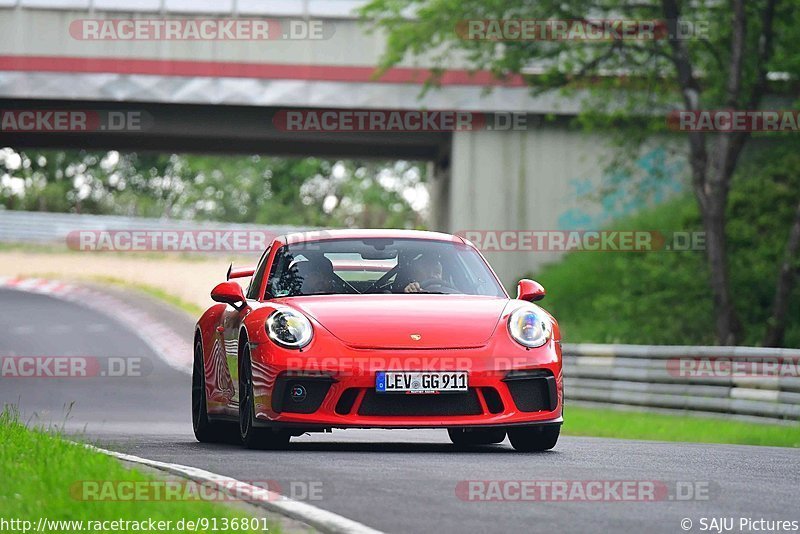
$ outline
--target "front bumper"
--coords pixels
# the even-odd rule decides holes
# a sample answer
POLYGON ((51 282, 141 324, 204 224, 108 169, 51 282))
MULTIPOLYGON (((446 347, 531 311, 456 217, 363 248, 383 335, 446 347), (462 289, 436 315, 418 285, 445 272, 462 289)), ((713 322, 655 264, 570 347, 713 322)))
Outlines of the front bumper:
POLYGON ((328 428, 425 428, 557 424, 561 422, 563 398, 563 384, 560 343, 552 341, 537 349, 525 349, 510 341, 498 340, 483 347, 466 349, 409 351, 371 350, 334 347, 316 347, 303 353, 282 349, 269 342, 251 345, 253 368, 256 421, 266 425, 313 429, 328 428), (383 370, 424 371, 469 371, 469 391, 465 393, 416 394, 375 392, 375 372, 383 370), (317 354, 338 354, 333 357, 321 357, 317 354))

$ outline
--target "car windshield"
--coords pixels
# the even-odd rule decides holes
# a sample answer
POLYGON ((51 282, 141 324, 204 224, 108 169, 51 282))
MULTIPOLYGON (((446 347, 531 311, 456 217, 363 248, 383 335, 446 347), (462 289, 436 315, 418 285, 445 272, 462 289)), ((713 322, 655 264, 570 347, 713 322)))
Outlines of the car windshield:
POLYGON ((285 245, 278 251, 269 276, 267 291, 273 297, 331 294, 370 294, 383 293, 406 294, 414 293, 479 295, 505 297, 502 288, 480 255, 470 246, 452 242, 423 239, 397 239, 369 238, 324 240, 285 245))

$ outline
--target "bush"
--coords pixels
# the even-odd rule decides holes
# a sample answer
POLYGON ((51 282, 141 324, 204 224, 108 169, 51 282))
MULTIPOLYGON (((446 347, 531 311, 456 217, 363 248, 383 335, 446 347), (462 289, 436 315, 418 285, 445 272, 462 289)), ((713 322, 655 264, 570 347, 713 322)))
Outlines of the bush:
MULTIPOLYGON (((543 305, 558 318, 566 342, 669 344, 711 344, 715 343, 713 308, 704 251, 664 251, 646 252, 575 252, 567 254, 561 262, 546 267, 539 273, 527 275, 544 284, 549 294, 543 305)), ((800 152, 783 149, 757 155, 744 164, 732 184, 728 209, 729 260, 732 290, 744 329, 743 345, 759 345, 763 337, 771 310, 779 264, 782 259, 790 226, 800 197, 800 152)), ((610 225, 609 229, 658 230, 665 234, 701 230, 700 216, 694 197, 686 195, 610 225)), ((792 294, 784 346, 800 347, 800 284, 796 284, 792 294)))

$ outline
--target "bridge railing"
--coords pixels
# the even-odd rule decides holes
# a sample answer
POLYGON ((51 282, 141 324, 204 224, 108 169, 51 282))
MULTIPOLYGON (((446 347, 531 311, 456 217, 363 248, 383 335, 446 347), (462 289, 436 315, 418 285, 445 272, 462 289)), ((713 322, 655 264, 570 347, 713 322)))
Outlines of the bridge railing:
POLYGON ((566 405, 573 401, 613 406, 624 406, 660 410, 674 410, 800 421, 800 350, 750 347, 660 346, 632 345, 569 344, 563 344, 566 405))
POLYGON ((72 11, 85 10, 92 12, 157 13, 182 14, 209 14, 227 16, 258 16, 327 17, 357 19, 358 15, 354 11, 365 4, 365 0, 284 0, 280 2, 272 2, 257 0, 217 0, 211 1, 181 0, 7 0, 0 0, 0 9, 43 9, 72 11))

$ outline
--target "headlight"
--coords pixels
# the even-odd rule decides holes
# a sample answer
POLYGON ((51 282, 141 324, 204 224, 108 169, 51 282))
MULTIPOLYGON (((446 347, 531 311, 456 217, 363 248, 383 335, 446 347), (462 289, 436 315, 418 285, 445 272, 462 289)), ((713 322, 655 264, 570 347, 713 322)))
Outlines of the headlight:
POLYGON ((273 341, 282 346, 289 348, 301 348, 308 344, 311 340, 313 335, 313 329, 309 320, 301 313, 290 310, 281 310, 273 313, 267 320, 266 325, 266 329, 269 336, 273 341))
POLYGON ((521 307, 510 314, 508 322, 508 329, 510 334, 516 341, 524 346, 532 348, 544 345, 550 339, 552 327, 549 318, 543 313, 536 308, 528 307, 521 307))

